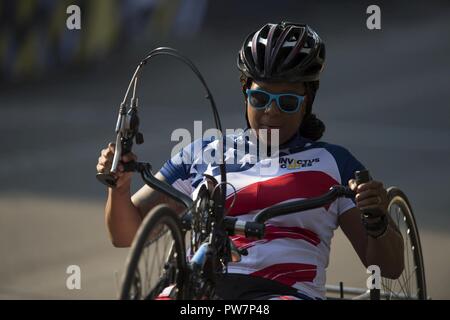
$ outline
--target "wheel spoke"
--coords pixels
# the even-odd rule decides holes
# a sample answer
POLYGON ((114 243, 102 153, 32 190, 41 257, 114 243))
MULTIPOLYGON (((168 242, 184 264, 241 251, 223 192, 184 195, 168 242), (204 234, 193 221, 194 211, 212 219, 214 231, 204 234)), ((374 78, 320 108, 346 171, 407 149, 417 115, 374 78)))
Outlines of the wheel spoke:
MULTIPOLYGON (((406 260, 404 263, 405 265, 404 272, 402 272, 401 276, 404 281, 407 278, 409 278, 409 251, 408 240, 409 236, 408 231, 408 227, 406 224, 404 225, 405 233, 403 236, 404 240, 404 249, 406 250, 406 254, 405 253, 404 257, 406 256, 406 260)), ((401 286, 403 291, 404 290, 407 291, 408 289, 401 286)), ((399 284, 401 285, 400 281, 399 284)), ((405 284, 406 286, 406 281, 405 284)), ((406 291, 405 294, 407 293, 406 291)))
POLYGON ((144 249, 144 263, 145 273, 145 277, 144 281, 145 285, 144 288, 146 292, 147 290, 147 286, 150 286, 149 282, 148 273, 148 268, 147 268, 149 260, 148 257, 149 253, 149 249, 150 248, 146 247, 144 249))
POLYGON ((399 196, 390 201, 389 212, 394 223, 396 223, 399 230, 403 237, 404 253, 404 270, 397 280, 382 278, 382 285, 386 299, 391 298, 398 298, 415 299, 419 298, 419 290, 421 290, 418 284, 417 272, 421 272, 416 260, 417 258, 417 245, 414 241, 416 236, 414 232, 413 226, 411 226, 408 216, 412 215, 408 205, 404 198, 399 196))
POLYGON ((133 242, 133 246, 130 251, 130 255, 127 260, 127 267, 121 291, 121 298, 144 299, 152 299, 157 297, 161 294, 162 290, 173 284, 177 284, 178 275, 181 269, 185 268, 185 252, 183 252, 185 238, 181 228, 178 215, 172 210, 165 206, 158 206, 146 215, 142 223, 133 242))
POLYGON ((395 292, 396 291, 391 290, 390 288, 385 288, 387 287, 383 286, 383 291, 388 292, 389 292, 390 296, 389 297, 391 300, 394 294, 395 297, 399 297, 398 296, 395 292))
POLYGON ((389 292, 390 294, 389 300, 392 296, 392 294, 391 285, 392 281, 389 280, 391 279, 381 278, 381 284, 384 292, 389 292))
MULTIPOLYGON (((406 252, 405 271, 407 279, 408 278, 412 277, 411 276, 409 273, 410 261, 410 254, 409 252, 411 248, 410 243, 410 233, 411 231, 405 220, 405 225, 406 233, 404 237, 404 248, 406 252)), ((406 282, 405 284, 407 287, 408 292, 410 292, 410 287, 406 282)), ((406 215, 405 218, 406 220, 406 215)))
MULTIPOLYGON (((415 273, 416 272, 412 273, 405 279, 406 284, 407 283, 407 281, 408 283, 411 278, 415 273)), ((411 291, 409 296, 412 296, 411 291)))
POLYGON ((402 212, 401 208, 398 204, 397 208, 398 216, 398 226, 401 231, 403 235, 404 244, 404 248, 406 251, 406 259, 405 263, 406 265, 403 272, 402 272, 401 276, 397 281, 403 294, 407 297, 409 296, 409 291, 407 286, 406 279, 410 278, 410 276, 408 272, 409 270, 409 250, 408 239, 409 241, 408 227, 406 223, 404 215, 402 212), (400 226, 400 214, 403 217, 402 226, 400 226), (403 279, 403 283, 402 285, 402 281, 403 279))

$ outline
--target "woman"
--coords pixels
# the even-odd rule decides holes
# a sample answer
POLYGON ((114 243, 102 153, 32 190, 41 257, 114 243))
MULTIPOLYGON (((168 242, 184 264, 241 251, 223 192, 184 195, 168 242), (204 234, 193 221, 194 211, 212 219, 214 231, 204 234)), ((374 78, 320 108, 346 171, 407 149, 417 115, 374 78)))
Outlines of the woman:
MULTIPOLYGON (((229 263, 227 281, 219 281, 218 293, 221 298, 268 299, 322 299, 325 295, 325 271, 328 264, 330 245, 334 230, 340 226, 365 266, 379 265, 383 277, 397 278, 403 270, 403 241, 393 222, 387 216, 387 195, 382 183, 374 180, 357 186, 353 178, 355 171, 363 169, 362 164, 344 147, 319 141, 325 129, 324 125, 312 112, 313 101, 319 86, 319 77, 325 62, 325 46, 315 31, 307 25, 282 22, 278 24, 267 24, 247 37, 239 51, 238 62, 245 101, 248 132, 256 136, 258 145, 272 146, 272 137, 279 135, 279 154, 272 153, 271 157, 277 157, 279 166, 275 171, 262 174, 263 158, 256 156, 256 161, 247 161, 252 141, 239 134, 227 136, 226 155, 233 155, 234 163, 227 163, 228 180, 237 190, 235 204, 230 208, 230 202, 234 196, 231 187, 227 196, 228 214, 249 221, 261 209, 283 201, 320 196, 334 184, 347 184, 357 193, 355 199, 342 198, 325 207, 272 219, 267 222, 265 238, 255 242, 239 236, 231 238, 236 246, 249 252, 240 262, 229 263), (377 212, 379 216, 369 219, 360 213, 364 208, 377 212), (245 149, 236 147, 243 143, 245 149)), ((118 247, 129 247, 143 218, 156 204, 167 203, 180 213, 183 209, 171 200, 145 185, 131 197, 130 190, 131 174, 119 167, 117 188, 109 189, 105 211, 107 225, 113 244, 118 247)), ((163 166, 155 176, 194 197, 207 174, 219 177, 217 164, 203 161, 202 154, 218 147, 217 140, 198 140, 183 149, 163 166)), ((115 146, 111 144, 101 154, 97 167, 97 172, 109 172, 115 146)), ((129 154, 122 157, 123 163, 136 159, 135 155, 129 154)))

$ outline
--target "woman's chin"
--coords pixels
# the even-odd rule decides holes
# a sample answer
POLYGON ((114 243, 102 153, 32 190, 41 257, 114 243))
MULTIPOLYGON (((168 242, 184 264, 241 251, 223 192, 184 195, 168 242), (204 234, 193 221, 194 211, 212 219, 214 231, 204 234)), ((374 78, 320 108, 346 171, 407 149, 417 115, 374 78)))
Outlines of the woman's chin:
POLYGON ((263 129, 258 132, 258 134, 259 140, 263 143, 269 145, 279 145, 280 143, 280 136, 279 129, 277 128, 260 128, 263 129))
POLYGON ((271 130, 267 130, 267 132, 258 135, 258 139, 263 143, 270 146, 276 145, 280 145, 280 137, 279 133, 275 133, 271 130))

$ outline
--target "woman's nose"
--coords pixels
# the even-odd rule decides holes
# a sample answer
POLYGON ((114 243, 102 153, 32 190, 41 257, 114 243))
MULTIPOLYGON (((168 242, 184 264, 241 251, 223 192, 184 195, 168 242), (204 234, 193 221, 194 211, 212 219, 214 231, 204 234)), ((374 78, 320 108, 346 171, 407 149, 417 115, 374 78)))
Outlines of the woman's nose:
POLYGON ((278 114, 280 111, 277 104, 276 100, 274 98, 274 101, 273 99, 267 108, 266 106, 265 113, 272 114, 278 114))

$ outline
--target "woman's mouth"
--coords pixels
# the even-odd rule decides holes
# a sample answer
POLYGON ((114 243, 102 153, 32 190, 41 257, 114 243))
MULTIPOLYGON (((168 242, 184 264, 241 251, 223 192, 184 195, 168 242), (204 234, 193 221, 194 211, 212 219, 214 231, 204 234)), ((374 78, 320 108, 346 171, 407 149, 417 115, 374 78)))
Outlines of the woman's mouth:
POLYGON ((261 129, 280 129, 280 126, 276 125, 261 125, 261 129))

